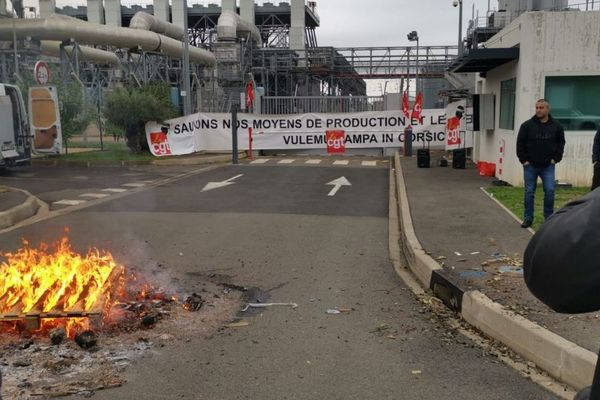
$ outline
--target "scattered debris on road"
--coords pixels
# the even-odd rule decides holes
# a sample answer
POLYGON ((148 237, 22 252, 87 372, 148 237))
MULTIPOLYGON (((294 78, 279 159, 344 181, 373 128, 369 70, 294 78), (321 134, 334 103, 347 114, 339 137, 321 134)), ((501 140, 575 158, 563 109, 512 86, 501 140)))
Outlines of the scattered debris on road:
POLYGON ((250 325, 249 322, 245 321, 240 321, 236 322, 230 323, 224 326, 227 328, 234 328, 245 327, 250 325))
POLYGON ((204 301, 202 297, 196 293, 192 293, 191 295, 186 297, 183 303, 183 308, 186 310, 190 311, 195 312, 199 311, 204 304, 204 301))
POLYGON ((299 308, 297 303, 249 303, 240 311, 245 312, 250 308, 266 308, 276 306, 290 307, 293 309, 299 308))

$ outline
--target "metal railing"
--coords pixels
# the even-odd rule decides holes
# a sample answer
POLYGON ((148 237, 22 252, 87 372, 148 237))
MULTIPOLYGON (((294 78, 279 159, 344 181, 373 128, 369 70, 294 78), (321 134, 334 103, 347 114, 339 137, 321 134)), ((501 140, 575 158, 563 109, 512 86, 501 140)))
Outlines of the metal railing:
POLYGON ((349 47, 343 48, 323 47, 307 49, 308 65, 313 68, 329 67, 336 70, 338 76, 352 78, 358 77, 367 79, 382 78, 394 78, 409 77, 414 78, 417 74, 426 77, 443 77, 445 69, 456 59, 458 52, 457 46, 420 46, 417 51, 417 46, 403 46, 401 47, 349 47))
POLYGON ((289 114, 314 113, 344 113, 374 111, 380 111, 384 109, 384 100, 383 96, 338 96, 334 97, 320 96, 312 96, 300 97, 290 96, 268 97, 262 97, 262 114, 276 115, 289 114))
POLYGON ((469 27, 469 32, 477 28, 486 28, 499 30, 506 26, 512 22, 525 12, 532 11, 600 11, 600 0, 589 0, 585 1, 579 0, 568 0, 566 4, 559 0, 557 4, 546 7, 542 7, 535 10, 529 10, 524 7, 518 11, 514 12, 500 11, 495 10, 489 11, 487 16, 479 16, 472 21, 469 27))

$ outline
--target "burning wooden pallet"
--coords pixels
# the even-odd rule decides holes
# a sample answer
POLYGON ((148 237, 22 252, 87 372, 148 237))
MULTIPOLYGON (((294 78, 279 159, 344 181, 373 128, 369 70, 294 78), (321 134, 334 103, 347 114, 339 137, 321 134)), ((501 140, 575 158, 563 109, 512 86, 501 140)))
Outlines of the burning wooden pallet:
MULTIPOLYGON (((98 298, 91 307, 85 307, 85 298, 86 290, 83 290, 79 299, 75 305, 66 309, 61 309, 58 305, 64 304, 63 298, 59 300, 56 307, 49 311, 44 311, 40 308, 43 304, 43 300, 51 294, 45 292, 32 309, 27 311, 23 310, 23 303, 18 303, 9 310, 0 314, 0 322, 9 322, 22 321, 26 329, 32 331, 39 330, 42 325, 42 320, 85 318, 89 319, 91 325, 98 326, 101 324, 103 313, 112 295, 110 290, 105 291, 98 298)), ((112 283, 117 282, 123 275, 124 271, 124 267, 115 267, 106 281, 107 288, 114 287, 112 283)), ((7 295, 0 295, 0 310, 6 308, 7 295)))

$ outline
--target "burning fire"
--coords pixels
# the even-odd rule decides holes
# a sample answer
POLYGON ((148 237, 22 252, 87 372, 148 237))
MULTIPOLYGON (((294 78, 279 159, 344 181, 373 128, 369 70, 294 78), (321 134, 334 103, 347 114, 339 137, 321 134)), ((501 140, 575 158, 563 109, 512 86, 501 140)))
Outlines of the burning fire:
POLYGON ((0 315, 5 321, 14 316, 15 322, 27 314, 42 315, 41 331, 59 325, 65 326, 71 337, 75 329, 88 329, 88 318, 76 318, 92 312, 103 313, 109 308, 117 293, 121 291, 124 283, 125 269, 116 263, 110 252, 92 248, 84 255, 77 254, 72 248, 68 237, 64 237, 51 247, 43 243, 37 248, 31 247, 27 241, 23 240, 23 247, 15 252, 2 254, 6 261, 0 263, 0 315))

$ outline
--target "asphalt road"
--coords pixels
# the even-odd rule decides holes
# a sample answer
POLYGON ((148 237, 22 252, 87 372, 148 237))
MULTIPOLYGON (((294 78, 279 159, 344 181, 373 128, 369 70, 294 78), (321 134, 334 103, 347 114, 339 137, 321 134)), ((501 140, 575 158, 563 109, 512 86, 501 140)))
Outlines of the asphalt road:
MULTIPOLYGON (((75 246, 83 249, 91 245, 109 248, 119 261, 134 266, 164 264, 174 284, 192 287, 205 271, 227 275, 237 284, 261 288, 269 294, 270 302, 298 302, 298 309, 272 308, 245 319, 249 326, 225 330, 208 340, 198 338, 186 343, 169 345, 128 370, 128 382, 124 387, 96 393, 95 399, 404 399, 554 399, 552 395, 460 337, 449 340, 444 326, 427 314, 395 274, 388 256, 388 170, 384 168, 248 166, 219 168, 116 198, 105 198, 102 202, 0 235, 1 250, 15 249, 23 236, 33 241, 55 239, 68 226, 75 246), (325 184, 344 175, 353 185, 341 188, 335 196, 327 196, 333 187, 325 184), (236 183, 206 192, 201 192, 207 183, 235 178, 236 183), (325 311, 337 306, 355 311, 332 316, 325 311), (377 328, 383 326, 390 327, 381 333, 377 328), (388 337, 388 331, 396 332, 393 339, 388 337)), ((50 191, 79 190, 66 176, 49 188, 43 183, 22 183, 34 177, 13 180, 13 186, 26 186, 43 197, 50 191)), ((112 170, 86 170, 85 176, 95 177, 91 189, 119 183, 112 170)), ((142 177, 149 181, 166 177, 153 169, 142 177)))

